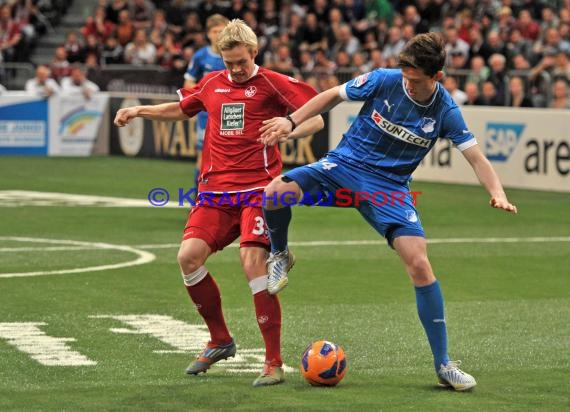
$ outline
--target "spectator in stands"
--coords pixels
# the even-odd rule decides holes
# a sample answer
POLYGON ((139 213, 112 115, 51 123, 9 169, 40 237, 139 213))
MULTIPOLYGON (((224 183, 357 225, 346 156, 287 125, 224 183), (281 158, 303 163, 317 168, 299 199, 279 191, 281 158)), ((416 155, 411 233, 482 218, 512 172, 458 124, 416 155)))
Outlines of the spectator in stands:
POLYGON ((131 42, 134 37, 135 31, 135 27, 130 15, 129 9, 121 9, 118 14, 118 21, 115 33, 120 45, 124 47, 131 42))
POLYGON ((120 44, 115 36, 109 36, 105 41, 101 55, 101 65, 118 64, 124 64, 124 48, 120 44))
POLYGON ((335 63, 337 67, 336 71, 342 71, 346 73, 347 71, 354 72, 351 59, 352 60, 350 55, 345 51, 344 50, 340 50, 337 54, 335 59, 335 63))
MULTIPOLYGON (((369 70, 371 71, 379 68, 386 67, 386 63, 380 50, 376 49, 377 50, 373 50, 370 52, 369 63, 369 70)), ((396 56, 392 56, 388 58, 391 59, 396 59, 396 56)))
POLYGON ((136 29, 147 29, 150 27, 153 16, 155 13, 155 6, 151 1, 147 0, 132 0, 129 7, 130 15, 131 16, 136 29))
POLYGON ((157 51, 155 45, 148 41, 146 33, 144 29, 140 29, 136 31, 134 39, 125 47, 124 58, 125 62, 129 64, 138 65, 155 64, 156 62, 157 51))
POLYGON ((405 7, 403 14, 404 20, 404 24, 410 24, 413 28, 415 33, 417 34, 421 33, 425 33, 429 31, 429 21, 423 20, 418 11, 415 5, 409 5, 405 7))
POLYGON ((555 28, 559 26, 560 19, 556 14, 552 6, 548 4, 544 4, 541 11, 541 18, 539 23, 540 27, 540 33, 544 33, 546 29, 551 28, 555 28))
POLYGON ((314 69, 315 63, 312 53, 308 50, 301 50, 299 57, 299 62, 297 67, 298 67, 300 71, 303 76, 309 76, 314 69))
POLYGON ((404 24, 402 27, 402 37, 406 42, 408 41, 415 36, 416 32, 414 26, 410 24, 404 24))
POLYGON ((457 55, 462 54, 464 58, 464 64, 466 64, 469 57, 469 51, 470 47, 468 43, 459 37, 457 29, 455 26, 451 26, 445 29, 444 35, 446 43, 445 48, 448 57, 446 62, 448 66, 452 66, 452 57, 457 55))
POLYGON ((542 58, 538 64, 532 68, 530 72, 530 76, 531 80, 545 74, 549 77, 551 77, 551 74, 554 69, 556 61, 556 57, 558 54, 558 50, 550 47, 543 50, 542 58))
POLYGON ((387 59, 394 56, 397 57, 402 49, 406 43, 402 37, 401 28, 394 26, 388 29, 388 38, 382 50, 383 59, 387 59))
POLYGON ((25 85, 25 89, 27 93, 40 97, 44 98, 48 98, 60 92, 60 87, 56 81, 51 77, 51 71, 49 67, 45 65, 39 65, 36 69, 36 73, 35 77, 27 80, 25 85))
POLYGON ((505 32, 509 32, 515 24, 515 20, 513 16, 513 12, 511 7, 504 5, 499 11, 497 17, 496 29, 498 33, 505 32))
POLYGON ((476 83, 468 81, 465 85, 465 88, 464 88, 467 100, 464 103, 464 105, 481 105, 483 104, 481 99, 478 85, 476 83))
POLYGON ((463 8, 463 2, 460 0, 450 0, 442 2, 441 9, 441 16, 451 16, 455 17, 455 16, 459 15, 463 8))
POLYGON ((82 96, 84 99, 89 100, 93 97, 94 93, 99 92, 100 89, 98 85, 87 79, 85 70, 79 65, 75 64, 72 67, 70 76, 66 77, 61 80, 61 94, 69 96, 82 96))
POLYGON ((531 98, 528 97, 525 92, 525 86, 524 82, 522 78, 518 76, 512 76, 509 81, 509 93, 508 106, 513 107, 534 107, 534 105, 531 98))
POLYGON ((36 28, 38 22, 37 9, 33 4, 31 0, 17 0, 13 2, 12 15, 12 19, 19 25, 22 35, 22 39, 18 47, 18 61, 28 61, 30 52, 35 45, 38 35, 36 28))
POLYGON ((492 81, 485 81, 482 86, 482 89, 479 102, 480 105, 491 106, 504 106, 504 98, 500 98, 497 93, 496 87, 492 81))
POLYGON ((62 78, 71 75, 71 65, 67 58, 67 52, 64 46, 60 46, 55 49, 53 58, 50 63, 50 68, 52 76, 56 81, 60 82, 62 78))
POLYGON ((129 11, 129 6, 127 0, 112 0, 107 4, 106 11, 106 19, 117 25, 119 24, 121 20, 120 15, 122 11, 129 11))
POLYGON ((522 37, 531 41, 535 41, 539 38, 540 30, 540 26, 533 18, 530 11, 526 9, 521 9, 518 14, 518 18, 514 25, 521 33, 522 37))
POLYGON ((339 50, 343 50, 351 56, 356 52, 360 50, 361 45, 359 39, 352 34, 350 25, 343 23, 339 27, 336 34, 336 41, 332 46, 331 53, 331 57, 335 57, 339 50))
POLYGON ((165 33, 162 43, 157 49, 157 63, 162 67, 166 69, 170 69, 174 68, 175 61, 182 59, 182 51, 180 43, 176 41, 174 33, 169 31, 165 33))
POLYGON ((566 50, 558 50, 558 51, 555 57, 554 66, 551 72, 551 76, 553 80, 557 80, 557 79, 561 78, 570 83, 570 50, 564 51, 566 50))
POLYGON ((336 68, 335 63, 328 58, 325 49, 317 49, 314 56, 315 62, 315 72, 322 73, 333 73, 336 68))
POLYGON ((105 7, 100 6, 95 9, 94 16, 89 16, 86 18, 84 26, 81 27, 80 31, 85 38, 91 34, 96 35, 98 39, 103 43, 108 37, 112 35, 115 29, 115 24, 110 21, 106 19, 105 12, 105 7))
POLYGON ((151 31, 157 30, 163 36, 169 30, 169 26, 166 20, 166 16, 164 10, 157 10, 153 14, 150 27, 146 30, 151 31))
POLYGON ((333 73, 322 73, 324 74, 319 74, 317 78, 318 82, 317 90, 322 91, 327 90, 340 84, 338 77, 333 73))
POLYGON ((508 36, 508 39, 506 43, 506 48, 508 51, 508 56, 507 54, 510 69, 514 68, 512 60, 514 56, 518 55, 522 55, 525 59, 530 60, 533 55, 532 46, 531 42, 527 39, 523 37, 519 29, 515 27, 511 29, 511 30, 508 36))
POLYGON ((570 96, 568 91, 569 83, 563 79, 559 79, 554 82, 552 86, 552 98, 548 106, 549 108, 562 109, 570 109, 570 96))
POLYGON ((508 80, 506 62, 506 58, 504 55, 495 53, 489 59, 490 74, 488 80, 492 82, 495 86, 498 101, 502 104, 504 104, 507 93, 508 85, 508 80))
POLYGON ((513 69, 516 70, 522 71, 526 71, 530 70, 530 64, 528 60, 522 55, 516 55, 512 57, 512 61, 513 69))
POLYGON ((291 55, 290 46, 287 44, 279 44, 275 53, 270 56, 270 59, 266 61, 264 66, 269 69, 282 73, 286 74, 291 75, 295 69, 291 55))
POLYGON ((204 29, 199 19, 199 15, 195 12, 191 12, 185 17, 185 22, 179 35, 180 41, 183 47, 192 46, 196 49, 203 47, 206 43, 204 34, 204 29))
POLYGON ((464 70, 468 68, 468 59, 465 54, 459 51, 455 50, 451 54, 448 58, 449 62, 448 67, 449 70, 464 70))
POLYGON ((479 56, 474 56, 471 60, 470 68, 470 72, 466 80, 468 82, 472 82, 476 84, 480 91, 483 82, 487 80, 490 74, 490 69, 486 65, 483 57, 479 56))
POLYGON ((448 75, 443 79, 443 85, 457 105, 463 105, 467 101, 467 97, 466 93, 458 88, 458 84, 457 80, 454 76, 448 75))
POLYGON ((558 29, 559 34, 560 38, 560 47, 559 47, 561 50, 570 51, 570 22, 568 23, 561 23, 558 29))
POLYGON ((501 54, 506 55, 506 48, 500 36, 499 32, 495 30, 491 30, 488 34, 486 40, 484 48, 479 53, 485 60, 487 62, 492 54, 501 54))
POLYGON ((325 32, 317 17, 314 13, 307 13, 305 20, 305 24, 300 28, 300 32, 299 36, 301 41, 301 44, 305 43, 311 51, 321 47, 326 47, 326 44, 324 43, 325 37, 325 32))
POLYGON ((86 38, 86 42, 84 47, 82 51, 82 57, 81 62, 85 63, 89 60, 93 63, 94 61, 98 65, 101 59, 102 51, 103 46, 101 42, 95 34, 89 34, 86 38))
MULTIPOLYGON (((308 12, 315 14, 317 17, 318 21, 328 24, 330 23, 328 20, 331 6, 327 0, 314 0, 308 9, 308 12)), ((344 15, 342 20, 346 21, 344 15)))
POLYGON ((0 61, 13 62, 18 60, 18 52, 17 47, 23 39, 20 25, 16 21, 12 19, 11 12, 12 14, 12 7, 8 2, 0 6, 0 61))
MULTIPOLYGON (((341 24, 345 23, 342 16, 342 13, 338 7, 332 7, 328 12, 328 19, 329 23, 326 27, 325 32, 327 47, 331 47, 336 41, 337 34, 341 24)), ((320 22, 324 21, 319 19, 320 22)))
POLYGON ((66 51, 67 55, 67 59, 70 63, 83 62, 84 60, 84 45, 81 40, 77 32, 72 30, 67 33, 65 41, 63 45, 66 51))
POLYGON ((353 76, 355 77, 360 74, 366 73, 366 72, 370 71, 371 67, 370 63, 368 62, 367 61, 365 54, 362 52, 356 52, 352 57, 352 66, 355 67, 356 71, 353 76))
MULTIPOLYGON (((430 27, 437 25, 441 19, 441 1, 423 0, 416 0, 414 2, 422 21, 425 21, 428 25, 430 27)), ((385 4, 389 1, 384 0, 385 4)))
POLYGON ((464 40, 466 43, 470 44, 471 36, 471 30, 479 30, 479 23, 473 20, 473 11, 466 8, 459 13, 459 23, 457 28, 457 32, 460 39, 464 40))
POLYGON ((535 65, 540 58, 544 58, 547 52, 553 50, 559 50, 561 43, 561 37, 559 31, 555 28, 548 28, 544 33, 543 37, 538 41, 534 43, 533 51, 537 58, 536 60, 532 60, 531 64, 535 65))
POLYGON ((381 48, 380 44, 382 44, 385 42, 380 43, 379 38, 376 32, 371 30, 368 30, 364 35, 363 41, 362 41, 361 45, 360 50, 365 52, 369 54, 372 50, 378 49, 382 49, 381 48))

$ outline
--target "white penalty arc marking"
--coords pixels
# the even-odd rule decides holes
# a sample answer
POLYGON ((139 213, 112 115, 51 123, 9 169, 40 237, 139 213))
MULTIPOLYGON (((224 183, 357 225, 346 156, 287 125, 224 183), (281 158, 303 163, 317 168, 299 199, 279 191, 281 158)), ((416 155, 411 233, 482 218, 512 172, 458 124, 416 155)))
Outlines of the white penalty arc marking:
MULTIPOLYGON (((155 254, 127 245, 120 245, 98 242, 88 242, 69 240, 63 240, 20 237, 8 237, 0 236, 0 241, 9 241, 22 242, 41 243, 61 245, 67 245, 72 250, 77 247, 84 247, 92 249, 111 250, 123 251, 132 253, 137 256, 134 260, 113 264, 84 267, 82 268, 66 269, 46 271, 25 272, 13 273, 0 273, 0 278, 11 278, 22 277, 41 276, 63 274, 72 274, 117 269, 141 265, 154 261, 156 258, 155 254)), ((39 251, 43 249, 41 247, 35 249, 39 251)))
MULTIPOLYGON (((570 242, 570 236, 561 236, 557 237, 516 237, 494 238, 443 238, 427 239, 428 244, 450 244, 473 243, 534 243, 557 242, 570 242)), ((289 242, 289 246, 300 247, 342 246, 349 246, 386 245, 386 240, 363 240, 341 241, 328 240, 326 241, 309 241, 289 242)), ((177 248, 181 245, 175 242, 170 244, 156 244, 136 245, 137 248, 144 249, 156 249, 177 248)), ((228 248, 235 248, 239 247, 239 243, 232 243, 228 248)))

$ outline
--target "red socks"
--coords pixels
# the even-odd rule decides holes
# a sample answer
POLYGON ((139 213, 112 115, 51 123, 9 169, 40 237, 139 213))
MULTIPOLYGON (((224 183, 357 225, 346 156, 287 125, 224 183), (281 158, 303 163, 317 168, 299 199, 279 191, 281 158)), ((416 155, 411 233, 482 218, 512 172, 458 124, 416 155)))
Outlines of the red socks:
POLYGON ((254 301, 257 321, 266 347, 266 362, 273 366, 281 366, 283 362, 281 358, 280 347, 281 319, 281 309, 278 297, 274 295, 270 295, 266 290, 262 290, 254 295, 254 301))
POLYGON ((232 340, 224 319, 221 303, 221 295, 217 284, 212 276, 208 273, 204 279, 194 286, 186 286, 188 293, 195 305, 199 313, 203 318, 210 332, 211 338, 210 344, 217 346, 229 344, 232 340))

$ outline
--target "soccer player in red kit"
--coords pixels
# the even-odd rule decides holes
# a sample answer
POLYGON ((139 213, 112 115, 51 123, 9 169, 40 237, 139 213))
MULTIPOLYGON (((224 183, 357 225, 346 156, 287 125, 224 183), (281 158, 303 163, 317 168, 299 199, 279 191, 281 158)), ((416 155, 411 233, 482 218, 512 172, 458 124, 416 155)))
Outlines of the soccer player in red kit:
MULTIPOLYGON (((240 260, 252 292, 257 320, 266 348, 265 366, 259 377, 253 382, 253 386, 265 386, 284 382, 280 344, 281 324, 281 310, 278 298, 267 293, 267 262, 269 239, 262 209, 262 193, 265 186, 279 175, 282 163, 277 146, 265 146, 259 142, 262 120, 276 116, 283 116, 297 109, 317 93, 310 86, 294 79, 257 66, 254 61, 258 51, 257 36, 242 20, 236 19, 230 22, 218 36, 218 46, 227 69, 209 73, 193 88, 178 90, 180 101, 149 106, 136 106, 120 109, 115 116, 115 124, 120 128, 136 117, 167 121, 183 120, 204 110, 208 114, 197 205, 191 209, 178 254, 178 260, 185 286, 191 299, 208 327, 211 337, 205 349, 186 370, 189 375, 204 372, 215 362, 236 355, 236 344, 226 325, 222 311, 220 291, 213 277, 204 265, 208 257, 240 237, 240 260), (210 195, 206 201, 200 201, 205 192, 210 195)), ((321 129, 324 124, 321 116, 315 116, 293 130, 288 138, 298 138, 307 136, 321 129)))

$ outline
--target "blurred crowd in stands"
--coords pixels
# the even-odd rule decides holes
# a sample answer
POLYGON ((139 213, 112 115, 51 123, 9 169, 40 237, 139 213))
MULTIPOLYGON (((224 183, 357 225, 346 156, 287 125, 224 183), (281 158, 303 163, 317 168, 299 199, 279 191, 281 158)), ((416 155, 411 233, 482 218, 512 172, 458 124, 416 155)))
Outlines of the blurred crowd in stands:
MULTIPOLYGON (((113 65, 153 65, 180 73, 180 80, 195 50, 207 44, 204 25, 208 15, 219 13, 229 18, 240 18, 253 28, 259 38, 261 48, 256 63, 307 81, 318 90, 324 90, 362 73, 382 67, 395 67, 399 51, 414 34, 429 31, 440 31, 445 38, 448 57, 444 86, 459 104, 475 105, 570 108, 570 0, 316 0, 310 1, 294 0, 100 0, 93 3, 93 12, 86 19, 80 30, 67 33, 65 42, 55 50, 53 58, 48 66, 56 82, 69 75, 76 62, 95 70, 113 65)), ((3 61, 27 61, 38 37, 46 34, 46 28, 54 14, 63 15, 72 0, 5 0, 0 9, 0 47, 3 61)))

